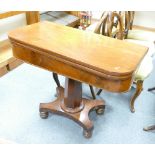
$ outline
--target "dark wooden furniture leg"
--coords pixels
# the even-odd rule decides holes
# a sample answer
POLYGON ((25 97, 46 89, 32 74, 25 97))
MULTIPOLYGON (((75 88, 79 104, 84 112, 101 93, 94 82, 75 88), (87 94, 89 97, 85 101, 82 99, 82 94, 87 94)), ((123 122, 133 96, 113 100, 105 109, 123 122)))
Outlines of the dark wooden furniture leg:
POLYGON ((152 91, 155 90, 155 87, 151 88, 149 88, 148 91, 152 91))
MULTIPOLYGON (((53 78, 55 82, 57 85, 57 87, 60 87, 61 86, 58 78, 58 74, 53 72, 53 78)), ((92 99, 96 99, 96 96, 94 91, 93 86, 89 85, 92 97, 94 98, 92 99)))
MULTIPOLYGON (((142 80, 138 80, 136 83, 136 89, 135 93, 132 97, 130 103, 130 108, 131 112, 133 112, 134 114, 135 110, 134 105, 136 99, 140 94, 143 89, 143 81, 142 80)), ((100 90, 97 92, 97 96, 98 94, 99 96, 102 91, 102 89, 98 89, 100 90)))
POLYGON ((134 104, 136 99, 140 94, 143 89, 143 81, 142 80, 138 80, 136 83, 136 89, 135 93, 131 99, 130 104, 130 108, 131 112, 135 112, 134 104))
POLYGON ((142 129, 145 131, 148 131, 155 130, 155 125, 151 125, 153 126, 149 126, 142 129))
POLYGON ((93 86, 89 85, 90 89, 93 99, 96 99, 96 96, 94 91, 93 86))
POLYGON ((57 73, 54 73, 53 71, 53 78, 57 85, 57 87, 60 87, 60 84, 57 73))
POLYGON ((99 89, 99 92, 98 90, 97 95, 101 95, 100 94, 102 91, 102 89, 99 89))
POLYGON ((90 138, 92 134, 93 128, 93 124, 91 120, 89 120, 89 114, 91 110, 97 110, 95 111, 99 114, 102 114, 104 110, 105 106, 104 101, 98 100, 90 100, 83 98, 82 97, 82 86, 81 82, 76 81, 71 79, 68 79, 66 76, 65 86, 65 90, 61 87, 57 87, 57 93, 58 97, 55 101, 48 103, 41 103, 40 106, 40 114, 41 118, 46 118, 48 117, 48 113, 51 112, 55 114, 61 115, 70 119, 74 121, 80 125, 83 129, 84 136, 87 138, 90 138))

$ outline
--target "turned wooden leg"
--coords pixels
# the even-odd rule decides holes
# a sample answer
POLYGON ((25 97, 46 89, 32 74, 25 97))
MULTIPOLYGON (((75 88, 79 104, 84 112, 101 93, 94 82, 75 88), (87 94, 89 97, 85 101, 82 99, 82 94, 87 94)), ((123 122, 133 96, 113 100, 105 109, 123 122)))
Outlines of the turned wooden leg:
POLYGON ((100 114, 104 111, 105 105, 103 100, 90 100, 83 98, 82 97, 82 86, 81 82, 76 81, 71 79, 66 78, 65 85, 65 90, 60 86, 61 87, 57 87, 57 98, 55 101, 48 103, 41 103, 40 106, 39 111, 40 109, 40 114, 41 118, 46 118, 48 117, 48 113, 51 112, 68 118, 74 121, 80 125, 83 129, 83 134, 86 138, 90 138, 92 134, 93 128, 93 123, 89 118, 89 113, 93 110, 95 110, 100 114))
POLYGON ((90 89, 93 99, 96 99, 96 96, 94 91, 93 86, 89 85, 90 89))
POLYGON ((98 90, 97 95, 101 95, 100 94, 102 91, 102 89, 99 89, 99 92, 98 90))
POLYGON ((155 125, 151 125, 153 126, 149 126, 142 129, 145 131, 148 131, 155 130, 155 125))
POLYGON ((57 85, 57 87, 60 87, 60 84, 57 73, 54 73, 53 71, 53 78, 57 85))
POLYGON ((155 90, 155 87, 151 88, 149 88, 148 91, 152 91, 155 90))
POLYGON ((140 94, 143 89, 143 81, 142 80, 138 80, 136 83, 136 89, 135 93, 131 99, 130 104, 130 108, 131 112, 135 112, 134 105, 136 99, 140 94))

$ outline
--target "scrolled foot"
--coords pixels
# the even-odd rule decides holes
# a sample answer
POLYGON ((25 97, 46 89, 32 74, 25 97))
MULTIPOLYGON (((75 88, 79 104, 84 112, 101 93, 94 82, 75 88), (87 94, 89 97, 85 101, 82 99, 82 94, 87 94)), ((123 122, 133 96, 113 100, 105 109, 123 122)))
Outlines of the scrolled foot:
POLYGON ((96 109, 96 114, 100 115, 104 114, 105 106, 101 107, 100 107, 96 109))
POLYGON ((133 114, 135 111, 134 107, 130 107, 130 110, 133 114))
POLYGON ((48 112, 42 112, 44 111, 40 112, 40 116, 43 120, 44 119, 48 118, 48 112))
POLYGON ((83 131, 83 136, 86 138, 91 138, 92 134, 92 131, 84 130, 83 131))

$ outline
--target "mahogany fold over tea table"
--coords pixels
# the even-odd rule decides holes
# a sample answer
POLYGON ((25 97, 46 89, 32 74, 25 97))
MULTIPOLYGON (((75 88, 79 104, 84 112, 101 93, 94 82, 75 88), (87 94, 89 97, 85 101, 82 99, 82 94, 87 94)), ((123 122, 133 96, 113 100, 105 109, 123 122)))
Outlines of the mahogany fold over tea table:
POLYGON ((103 112, 105 104, 103 100, 91 100, 82 98, 82 82, 113 92, 124 92, 129 90, 133 79, 134 73, 143 58, 147 52, 148 48, 144 46, 133 44, 92 33, 57 24, 50 22, 41 22, 13 30, 9 34, 9 38, 12 44, 13 52, 14 56, 28 63, 48 70, 66 76, 65 89, 61 87, 57 87, 57 98, 54 102, 48 103, 40 103, 40 116, 43 118, 47 118, 49 112, 64 116, 77 122, 84 130, 84 136, 88 138, 92 136, 93 124, 88 115, 91 110, 96 110, 98 114, 104 113, 103 112))

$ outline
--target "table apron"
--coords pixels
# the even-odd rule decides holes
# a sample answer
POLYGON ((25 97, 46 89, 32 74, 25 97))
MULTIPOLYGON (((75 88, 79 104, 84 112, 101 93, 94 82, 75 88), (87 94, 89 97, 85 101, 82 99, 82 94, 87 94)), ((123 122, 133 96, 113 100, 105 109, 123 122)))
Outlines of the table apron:
POLYGON ((127 77, 123 78, 119 77, 114 79, 109 75, 102 74, 102 76, 101 76, 98 74, 93 73, 83 68, 79 68, 77 67, 59 60, 57 60, 53 57, 52 56, 50 57, 46 55, 42 54, 31 49, 25 48, 27 47, 18 46, 17 44, 13 44, 13 55, 17 58, 22 60, 28 63, 39 67, 56 73, 66 76, 69 78, 82 82, 95 86, 99 88, 102 88, 108 91, 115 92, 125 92, 129 90, 133 81, 133 76, 131 75, 127 77))

